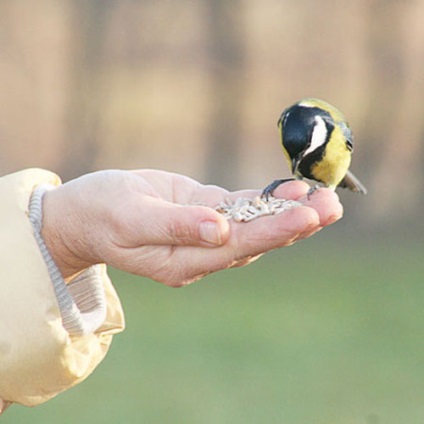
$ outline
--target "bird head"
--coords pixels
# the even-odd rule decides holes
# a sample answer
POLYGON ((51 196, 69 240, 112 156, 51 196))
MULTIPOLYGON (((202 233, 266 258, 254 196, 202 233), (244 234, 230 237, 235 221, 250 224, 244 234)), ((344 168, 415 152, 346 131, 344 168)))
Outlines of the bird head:
MULTIPOLYGON (((284 110, 278 122, 284 152, 289 163, 293 174, 296 174, 299 165, 303 158, 309 155, 321 156, 337 122, 345 122, 343 115, 334 107, 324 101, 317 99, 304 99, 284 110)), ((345 124, 346 131, 350 131, 346 123, 345 124)))

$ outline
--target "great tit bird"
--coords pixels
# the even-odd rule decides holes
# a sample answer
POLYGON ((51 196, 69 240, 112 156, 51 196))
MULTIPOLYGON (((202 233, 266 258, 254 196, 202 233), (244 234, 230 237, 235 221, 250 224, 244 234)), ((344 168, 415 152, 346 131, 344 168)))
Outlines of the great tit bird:
MULTIPOLYGON (((292 172, 294 178, 275 180, 263 190, 262 196, 268 198, 279 185, 289 180, 307 178, 322 183, 327 187, 334 190, 338 187, 348 188, 353 191, 366 194, 367 190, 361 182, 348 170, 351 162, 351 155, 353 151, 352 133, 344 116, 338 109, 326 102, 315 98, 308 98, 299 101, 283 111, 278 124, 283 150, 292 172)), ((308 196, 319 187, 315 186, 308 192, 308 196)))

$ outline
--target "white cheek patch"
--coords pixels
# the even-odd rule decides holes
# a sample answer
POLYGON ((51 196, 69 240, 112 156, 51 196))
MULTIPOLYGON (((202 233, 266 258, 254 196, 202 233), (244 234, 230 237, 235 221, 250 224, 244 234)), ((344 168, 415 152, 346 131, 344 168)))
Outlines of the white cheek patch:
POLYGON ((327 136, 328 131, 324 120, 320 116, 316 116, 315 119, 316 124, 315 124, 312 135, 311 142, 310 146, 306 149, 302 156, 305 156, 314 151, 325 143, 327 136))

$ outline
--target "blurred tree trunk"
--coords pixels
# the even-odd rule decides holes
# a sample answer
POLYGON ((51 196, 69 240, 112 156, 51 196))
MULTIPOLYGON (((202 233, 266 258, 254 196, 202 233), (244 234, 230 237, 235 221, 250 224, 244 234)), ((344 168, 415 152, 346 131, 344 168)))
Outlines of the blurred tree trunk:
POLYGON ((401 33, 400 44, 402 70, 401 71, 402 78, 397 101, 391 105, 395 112, 391 121, 386 122, 387 127, 381 128, 380 143, 378 154, 381 159, 374 178, 375 196, 375 211, 380 215, 404 215, 404 211, 413 211, 421 200, 422 186, 422 151, 422 139, 424 135, 424 123, 423 119, 424 105, 424 81, 423 77, 424 67, 424 27, 422 20, 424 13, 424 2, 420 0, 404 3, 405 10, 399 22, 401 33))
POLYGON ((206 177, 208 182, 226 186, 230 188, 239 188, 240 166, 241 131, 242 109, 244 89, 243 84, 244 54, 243 32, 240 17, 242 13, 242 0, 229 1, 223 0, 206 0, 207 26, 209 34, 209 56, 211 85, 209 126, 207 133, 207 148, 205 161, 206 177))
POLYGON ((69 100, 66 123, 68 127, 66 132, 69 136, 65 143, 60 171, 62 177, 66 180, 93 170, 101 141, 101 135, 99 131, 102 106, 102 94, 104 90, 102 77, 104 64, 104 41, 110 10, 113 5, 111 0, 75 0, 70 3, 72 10, 72 16, 71 20, 72 32, 75 36, 71 46, 71 77, 69 93, 69 100))

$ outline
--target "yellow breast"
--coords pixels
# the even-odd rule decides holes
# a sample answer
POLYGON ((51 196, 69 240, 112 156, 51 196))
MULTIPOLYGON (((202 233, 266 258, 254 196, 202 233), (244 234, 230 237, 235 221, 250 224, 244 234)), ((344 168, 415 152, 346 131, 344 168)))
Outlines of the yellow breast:
POLYGON ((346 145, 344 137, 340 129, 336 127, 332 136, 326 147, 324 155, 321 161, 312 166, 311 170, 313 175, 317 180, 321 181, 330 188, 335 189, 345 176, 349 168, 351 161, 351 152, 346 145))

